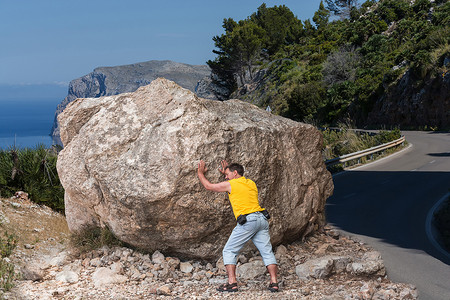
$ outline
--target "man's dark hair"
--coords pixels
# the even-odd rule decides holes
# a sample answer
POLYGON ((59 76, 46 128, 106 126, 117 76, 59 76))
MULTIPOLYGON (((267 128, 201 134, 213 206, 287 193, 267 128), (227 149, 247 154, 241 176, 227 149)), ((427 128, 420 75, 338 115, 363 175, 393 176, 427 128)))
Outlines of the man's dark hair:
POLYGON ((237 171, 237 173, 241 176, 243 176, 244 172, 244 167, 242 165, 235 163, 230 164, 227 168, 232 172, 235 171, 237 171))

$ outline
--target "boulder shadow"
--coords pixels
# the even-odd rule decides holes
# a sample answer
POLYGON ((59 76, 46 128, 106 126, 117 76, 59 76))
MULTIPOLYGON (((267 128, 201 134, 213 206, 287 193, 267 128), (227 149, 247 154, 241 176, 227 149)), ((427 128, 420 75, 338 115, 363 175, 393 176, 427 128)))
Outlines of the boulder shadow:
POLYGON ((450 157, 450 152, 446 152, 442 153, 429 153, 426 155, 437 157, 450 157))
POLYGON ((329 223, 347 232, 380 239, 387 243, 404 248, 421 250, 449 265, 450 265, 450 255, 443 254, 430 243, 426 230, 427 217, 434 204, 445 195, 450 187, 450 172, 407 172, 349 171, 341 175, 334 177, 335 188, 334 195, 327 200, 326 207, 326 216, 329 223))

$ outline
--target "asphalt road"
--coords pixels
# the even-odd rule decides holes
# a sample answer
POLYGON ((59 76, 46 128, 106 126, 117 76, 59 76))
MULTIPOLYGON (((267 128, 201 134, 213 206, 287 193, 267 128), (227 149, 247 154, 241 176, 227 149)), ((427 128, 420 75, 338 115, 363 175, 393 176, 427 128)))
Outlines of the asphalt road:
POLYGON ((410 132, 403 132, 411 147, 380 161, 334 176, 335 194, 328 199, 326 206, 327 221, 346 233, 357 237, 367 243, 380 252, 385 262, 388 275, 393 281, 415 284, 419 291, 419 300, 450 300, 450 255, 435 245, 430 237, 428 223, 431 208, 440 200, 449 195, 450 187, 450 133, 410 132))

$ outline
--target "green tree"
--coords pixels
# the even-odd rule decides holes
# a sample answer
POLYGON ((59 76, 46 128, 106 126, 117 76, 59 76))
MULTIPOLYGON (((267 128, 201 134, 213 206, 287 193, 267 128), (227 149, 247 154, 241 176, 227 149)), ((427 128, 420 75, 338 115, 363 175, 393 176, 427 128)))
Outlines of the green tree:
POLYGON ((326 9, 323 3, 321 0, 318 11, 316 11, 314 15, 313 20, 319 30, 324 29, 328 23, 329 18, 330 14, 330 11, 326 9))
POLYGON ((224 98, 226 98, 239 86, 252 80, 257 67, 266 61, 268 61, 283 47, 297 42, 300 37, 303 33, 303 28, 302 24, 286 6, 277 6, 269 8, 264 4, 259 7, 257 12, 253 14, 247 19, 236 22, 232 19, 224 19, 223 26, 225 33, 219 36, 212 37, 216 48, 213 52, 217 55, 214 60, 210 60, 206 63, 211 67, 215 83, 229 91, 224 98))
POLYGON ((266 37, 265 42, 265 49, 268 56, 272 56, 284 46, 292 44, 298 41, 298 40, 303 33, 303 26, 300 20, 298 20, 289 8, 283 5, 268 8, 265 3, 258 8, 257 12, 251 15, 250 20, 259 26, 264 29, 266 37))
POLYGON ((327 9, 332 12, 336 15, 343 17, 341 18, 345 18, 349 17, 352 9, 353 8, 358 6, 358 0, 326 0, 327 5, 327 9))
POLYGON ((260 27, 254 23, 245 21, 239 23, 232 32, 228 39, 228 44, 230 51, 229 53, 233 61, 233 70, 238 77, 241 84, 245 84, 247 82, 252 80, 258 60, 261 58, 261 51, 264 45, 265 35, 265 31, 260 27))

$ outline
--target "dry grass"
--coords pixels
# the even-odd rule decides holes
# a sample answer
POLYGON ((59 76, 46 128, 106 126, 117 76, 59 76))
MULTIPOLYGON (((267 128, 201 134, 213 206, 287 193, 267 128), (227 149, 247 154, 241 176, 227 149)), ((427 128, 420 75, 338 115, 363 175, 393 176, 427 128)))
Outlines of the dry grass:
POLYGON ((69 230, 64 216, 54 211, 47 207, 38 205, 28 200, 16 199, 8 199, 0 198, 0 234, 7 232, 16 236, 18 243, 18 248, 24 248, 24 244, 32 245, 35 250, 39 249, 42 241, 62 243, 69 237, 69 230))

